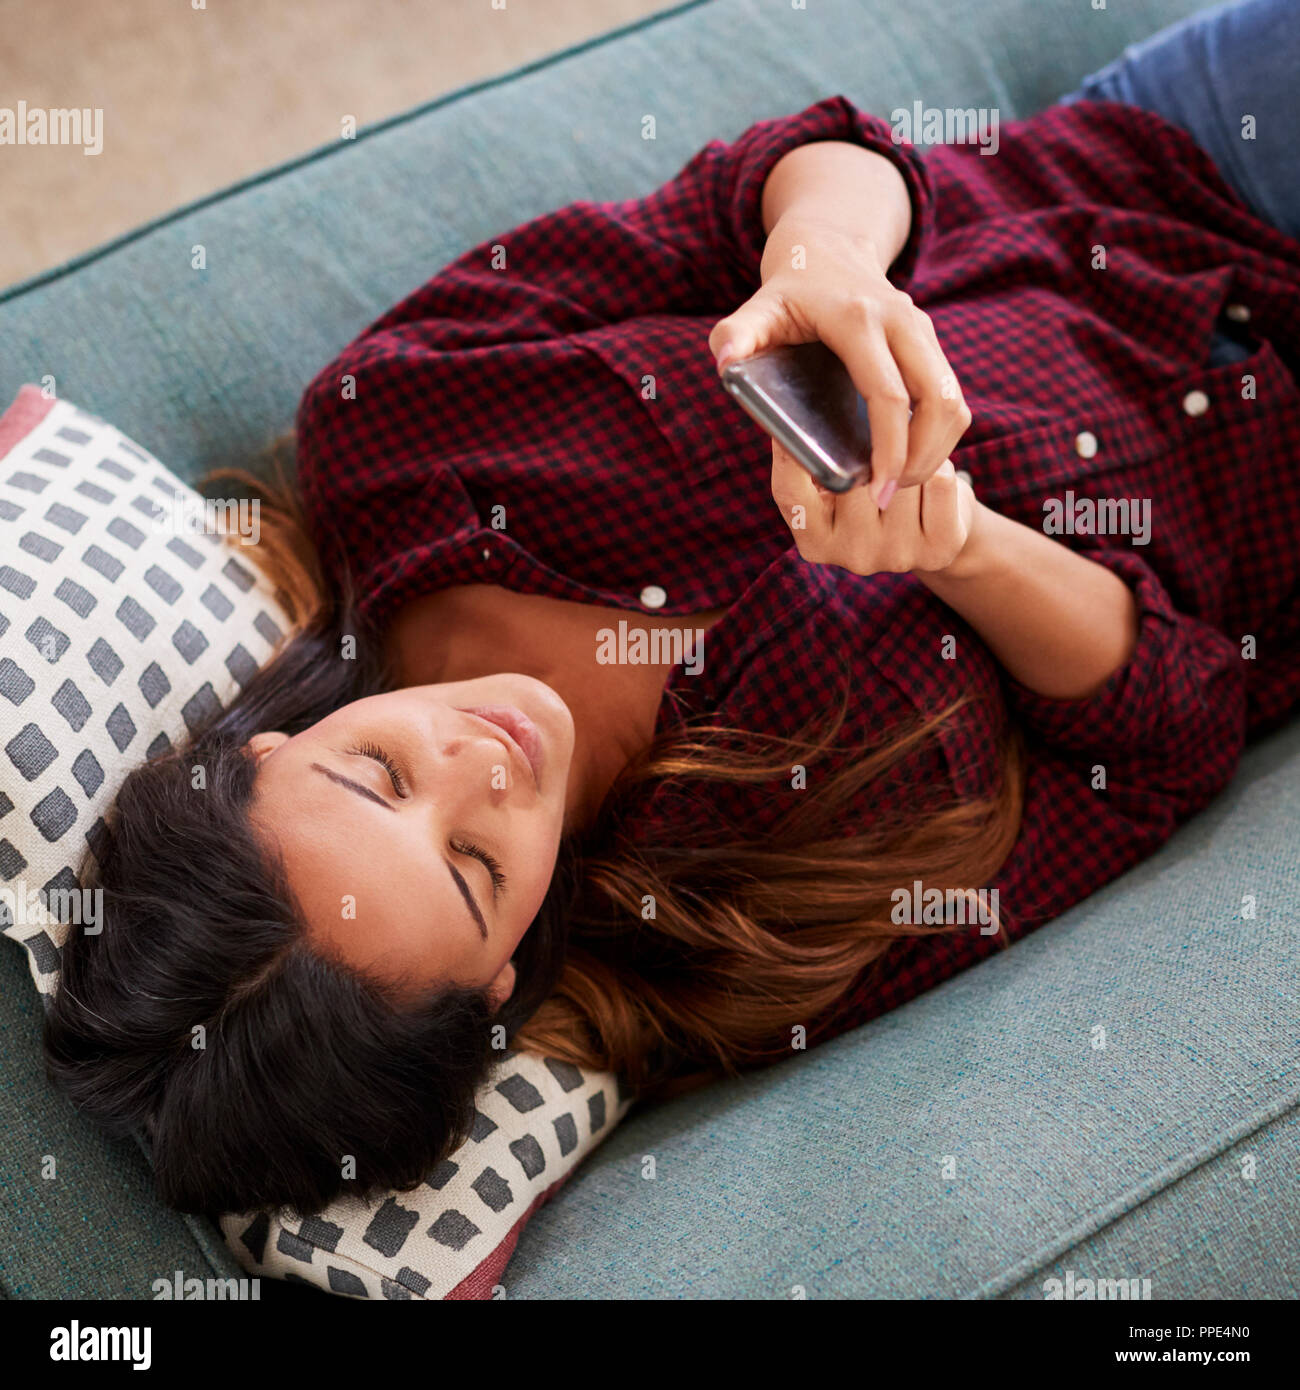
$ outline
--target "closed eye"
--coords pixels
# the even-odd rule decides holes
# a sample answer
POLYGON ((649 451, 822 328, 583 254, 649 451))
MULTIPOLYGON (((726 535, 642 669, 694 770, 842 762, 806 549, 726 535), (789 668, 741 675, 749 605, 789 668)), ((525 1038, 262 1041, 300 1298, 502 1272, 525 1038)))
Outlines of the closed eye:
POLYGON ((498 898, 505 889, 507 880, 499 861, 487 851, 475 843, 461 840, 452 842, 451 849, 480 861, 488 871, 492 882, 494 899, 498 898))
POLYGON ((384 767, 388 774, 394 790, 399 797, 405 797, 408 793, 408 783, 399 766, 381 746, 372 743, 363 742, 347 750, 349 754, 370 758, 384 767))

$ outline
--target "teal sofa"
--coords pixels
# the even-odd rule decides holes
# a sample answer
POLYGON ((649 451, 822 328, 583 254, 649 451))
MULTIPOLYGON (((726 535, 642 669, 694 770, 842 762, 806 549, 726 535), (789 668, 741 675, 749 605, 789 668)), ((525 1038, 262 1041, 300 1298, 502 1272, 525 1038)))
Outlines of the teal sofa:
MULTIPOLYGON (((1152 860, 1032 937, 889 1016, 775 1069, 630 1116, 526 1230, 505 1278, 509 1297, 1043 1297, 1049 1278, 1151 1279, 1151 1297, 1294 1297, 1300 1285, 1300 987, 1300 726, 1251 750, 1232 788, 1152 860)), ((1098 11, 1076 0, 992 0, 954 12, 947 0, 819 0, 800 11, 784 0, 699 0, 438 101, 203 201, 0 295, 0 397, 51 374, 61 395, 111 420, 186 476, 254 456, 290 424, 302 386, 360 329, 466 247, 572 199, 634 196, 658 186, 707 141, 838 92, 883 115, 901 104, 996 107, 1004 120, 1034 112, 1135 40, 1200 7, 1196 0, 1131 0, 1098 11), (640 139, 644 112, 657 115, 658 140, 640 139), (190 270, 191 246, 206 246, 207 270, 190 270)), ((6 1297, 146 1297, 159 1274, 237 1274, 214 1225, 165 1211, 151 1196, 147 1163, 133 1143, 106 1141, 45 1086, 39 1067, 39 1005, 19 949, 0 947, 0 1292, 6 1297), (59 1156, 58 1181, 41 1179, 42 1154, 59 1156)), ((318 1293, 280 1284, 263 1296, 317 1299, 318 1293)))

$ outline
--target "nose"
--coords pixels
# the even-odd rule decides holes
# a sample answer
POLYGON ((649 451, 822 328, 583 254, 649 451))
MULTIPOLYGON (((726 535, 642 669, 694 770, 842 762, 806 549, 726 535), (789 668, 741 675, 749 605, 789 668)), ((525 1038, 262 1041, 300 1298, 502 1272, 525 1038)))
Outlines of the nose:
POLYGON ((459 783, 471 785, 479 792, 487 791, 495 794, 508 791, 513 783, 514 775, 508 754, 500 741, 487 735, 455 735, 444 739, 440 742, 438 750, 444 774, 459 783))
POLYGON ((510 749, 503 736, 496 735, 480 721, 461 711, 448 709, 439 715, 432 742, 437 755, 433 776, 438 798, 445 802, 454 797, 463 796, 467 802, 498 801, 508 796, 514 786, 517 775, 510 749))

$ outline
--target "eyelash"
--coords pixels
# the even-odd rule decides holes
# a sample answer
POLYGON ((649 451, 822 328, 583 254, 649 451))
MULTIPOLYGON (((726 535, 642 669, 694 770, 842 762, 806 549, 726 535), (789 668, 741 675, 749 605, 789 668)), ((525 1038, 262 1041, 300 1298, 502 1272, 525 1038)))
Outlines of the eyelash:
POLYGON ((400 769, 392 759, 382 748, 372 743, 363 742, 347 750, 352 754, 370 758, 382 765, 388 773, 396 793, 400 796, 405 796, 407 792, 407 783, 400 769))
POLYGON ((487 851, 474 843, 462 840, 458 842, 452 842, 452 848, 458 852, 479 859, 487 869, 491 878, 494 896, 504 889, 506 882, 506 877, 499 862, 487 851))
MULTIPOLYGON (((400 796, 406 795, 408 785, 399 768, 390 756, 377 744, 363 742, 348 750, 352 754, 373 759, 386 769, 396 793, 400 796)), ((498 860, 487 851, 473 842, 461 841, 451 845, 456 851, 478 859, 490 873, 494 894, 500 892, 506 886, 506 877, 498 860)))

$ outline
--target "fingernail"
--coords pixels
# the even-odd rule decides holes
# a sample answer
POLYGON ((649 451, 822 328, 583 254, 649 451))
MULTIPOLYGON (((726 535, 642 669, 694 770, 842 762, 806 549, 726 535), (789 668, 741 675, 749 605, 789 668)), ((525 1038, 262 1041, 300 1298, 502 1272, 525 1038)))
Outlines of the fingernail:
POLYGON ((716 362, 717 369, 720 373, 735 355, 734 349, 730 346, 726 346, 717 357, 716 362))
POLYGON ((878 498, 878 509, 882 511, 887 508, 897 489, 897 485, 896 481, 891 479, 884 484, 879 493, 878 498))

